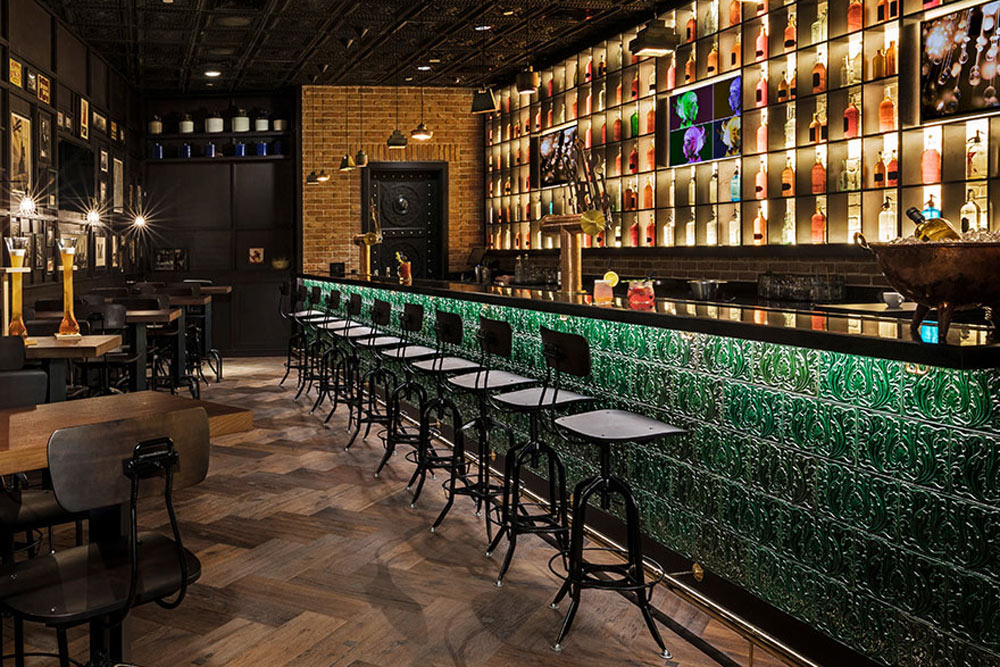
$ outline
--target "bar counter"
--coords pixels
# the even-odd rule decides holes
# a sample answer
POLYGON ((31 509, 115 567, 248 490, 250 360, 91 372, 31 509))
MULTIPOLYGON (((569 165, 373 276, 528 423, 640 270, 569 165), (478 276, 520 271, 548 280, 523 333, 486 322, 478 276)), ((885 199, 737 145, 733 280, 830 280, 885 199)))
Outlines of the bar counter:
MULTIPOLYGON (((887 664, 1000 665, 1000 370, 1000 347, 989 341, 985 326, 954 324, 947 345, 911 341, 906 320, 658 299, 654 311, 597 307, 554 293, 432 282, 405 285, 302 275, 304 285, 362 294, 366 310, 374 297, 389 301, 397 314, 408 301, 426 306, 423 340, 432 342, 434 308, 461 313, 468 333, 476 329, 480 314, 510 322, 514 330, 513 369, 544 378, 538 326, 585 334, 591 343, 593 372, 576 390, 688 429, 686 437, 615 451, 615 470, 630 482, 642 508, 644 533, 652 540, 875 662, 887 664)), ((586 476, 596 464, 587 452, 559 445, 571 484, 586 476)), ((475 337, 466 335, 466 355, 477 355, 475 337)), ((822 664, 849 664, 829 656, 822 664)), ((514 423, 522 438, 526 425, 514 423)))

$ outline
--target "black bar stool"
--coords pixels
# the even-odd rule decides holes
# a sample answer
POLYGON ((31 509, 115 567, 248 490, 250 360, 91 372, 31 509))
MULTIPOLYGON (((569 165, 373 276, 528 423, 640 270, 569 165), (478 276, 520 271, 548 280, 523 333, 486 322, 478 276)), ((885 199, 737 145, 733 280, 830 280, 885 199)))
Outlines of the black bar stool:
MULTIPOLYGON (((330 360, 326 372, 332 375, 332 383, 340 390, 334 394, 333 404, 323 424, 329 423, 341 403, 348 405, 352 420, 356 400, 355 395, 360 377, 360 361, 355 347, 349 343, 353 339, 371 335, 375 330, 360 323, 362 307, 362 300, 359 294, 355 293, 349 295, 346 309, 346 319, 335 318, 328 322, 321 324, 325 336, 329 337, 330 343, 335 349, 326 353, 330 360)), ((339 301, 340 296, 333 297, 339 301)))
POLYGON ((313 319, 311 324, 317 329, 317 335, 320 339, 320 348, 317 362, 318 366, 317 395, 310 412, 314 412, 327 400, 331 398, 331 393, 335 401, 342 389, 333 372, 338 355, 341 351, 330 331, 342 328, 347 321, 339 316, 341 303, 341 293, 337 290, 331 290, 323 300, 325 313, 322 317, 313 319))
POLYGON ((568 507, 564 466, 556 451, 540 438, 540 416, 593 400, 589 397, 566 389, 562 385, 562 373, 583 377, 590 373, 590 358, 585 355, 565 356, 566 350, 571 347, 571 341, 566 341, 565 334, 541 327, 542 347, 547 369, 543 385, 500 394, 493 397, 492 401, 501 411, 527 414, 529 421, 529 439, 509 450, 506 455, 502 503, 500 507, 500 529, 487 549, 486 556, 490 557, 506 534, 508 541, 507 551, 495 584, 500 587, 511 563, 516 546, 517 537, 522 534, 546 534, 554 536, 563 551, 568 550, 569 525, 567 519, 568 507), (537 469, 543 456, 548 468, 548 485, 546 502, 532 502, 524 498, 525 490, 522 483, 522 468, 528 464, 537 469))
POLYGON ((292 370, 301 373, 302 366, 300 345, 301 341, 301 332, 297 322, 293 316, 302 304, 296 302, 297 290, 294 290, 292 281, 286 281, 281 283, 279 290, 278 311, 279 317, 289 323, 290 329, 287 344, 287 352, 285 366, 285 372, 278 386, 285 382, 292 370))
POLYGON ((503 486, 492 483, 490 471, 491 451, 489 440, 490 433, 498 429, 504 432, 510 445, 514 445, 512 429, 492 418, 488 396, 493 392, 536 383, 535 379, 491 368, 494 358, 510 359, 512 351, 512 330, 508 322, 481 317, 478 336, 481 352, 481 368, 472 372, 447 378, 447 385, 455 392, 471 393, 475 399, 476 415, 472 420, 462 425, 453 447, 450 475, 446 488, 448 497, 445 505, 431 527, 431 532, 435 532, 449 512, 457 495, 469 496, 475 501, 476 515, 480 516, 484 503, 487 510, 486 520, 488 541, 492 542, 492 517, 493 499, 503 495, 503 486), (468 473, 464 434, 473 429, 477 437, 476 474, 473 479, 468 473))
MULTIPOLYGON (((567 442, 575 445, 588 444, 599 448, 600 473, 577 483, 573 498, 573 517, 569 552, 554 555, 549 564, 550 570, 565 581, 551 604, 554 609, 568 593, 572 599, 553 648, 561 652, 563 642, 571 627, 578 608, 581 589, 615 590, 635 593, 634 603, 640 608, 651 635, 661 650, 661 658, 671 658, 650 612, 652 589, 659 580, 647 581, 645 575, 638 506, 627 483, 611 473, 611 445, 629 442, 640 444, 662 437, 685 434, 684 430, 642 415, 618 409, 602 409, 555 418, 556 432, 567 442), (602 508, 608 510, 613 495, 620 498, 625 506, 627 542, 625 550, 583 546, 588 502, 597 493, 602 508), (592 553, 599 551, 613 553, 625 559, 624 563, 600 563, 587 560, 585 552, 592 553), (557 572, 553 563, 561 557, 566 572, 557 572)), ((586 338, 575 334, 562 334, 555 336, 543 329, 547 355, 560 362, 562 372, 585 376, 590 372, 590 351, 586 338)))
POLYGON ((355 396, 357 400, 355 411, 355 429, 344 450, 348 451, 359 434, 362 424, 366 425, 364 438, 367 438, 373 425, 389 426, 389 412, 387 402, 385 409, 380 408, 379 389, 387 400, 398 381, 396 374, 386 365, 382 363, 383 357, 378 353, 387 349, 399 347, 402 342, 401 338, 385 333, 391 319, 391 304, 383 300, 375 299, 370 311, 372 327, 368 335, 348 337, 348 342, 359 354, 359 363, 367 362, 371 365, 368 370, 360 374, 355 396))

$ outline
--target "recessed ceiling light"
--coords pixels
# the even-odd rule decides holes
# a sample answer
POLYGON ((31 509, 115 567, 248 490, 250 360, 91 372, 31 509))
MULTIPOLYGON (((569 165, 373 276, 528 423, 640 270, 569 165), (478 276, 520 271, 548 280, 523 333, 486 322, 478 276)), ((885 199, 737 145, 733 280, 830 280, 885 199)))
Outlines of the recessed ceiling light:
POLYGON ((488 31, 488 30, 492 29, 492 26, 488 24, 479 24, 481 25, 476 25, 474 29, 477 31, 488 31))
POLYGON ((410 76, 408 76, 404 78, 404 81, 410 82, 408 81, 413 81, 414 77, 410 76))
POLYGON ((430 65, 421 65, 416 68, 420 71, 429 71, 432 69, 430 65))
POLYGON ((173 4, 174 0, 162 0, 163 4, 173 4))
POLYGON ((209 69, 204 72, 204 76, 211 78, 216 78, 221 76, 221 71, 214 69, 209 69))
POLYGON ((502 13, 505 16, 510 16, 514 14, 515 12, 512 10, 507 10, 502 13))
POLYGON ((441 59, 439 58, 432 58, 427 61, 432 64, 436 64, 441 62, 441 59))

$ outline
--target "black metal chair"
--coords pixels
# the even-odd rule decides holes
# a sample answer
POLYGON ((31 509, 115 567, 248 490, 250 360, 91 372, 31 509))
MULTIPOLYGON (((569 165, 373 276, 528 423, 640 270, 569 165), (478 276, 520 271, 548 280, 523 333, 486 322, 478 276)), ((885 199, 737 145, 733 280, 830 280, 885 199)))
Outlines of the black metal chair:
POLYGON ((279 290, 278 310, 279 316, 289 324, 290 329, 287 344, 287 356, 285 364, 285 372, 278 386, 284 384, 292 370, 296 371, 297 375, 303 371, 303 351, 302 346, 303 334, 297 320, 293 315, 301 311, 304 306, 305 292, 304 288, 296 288, 291 280, 280 283, 279 290))
MULTIPOLYGON (((57 430, 49 439, 48 454, 53 490, 57 501, 68 513, 99 512, 123 505, 129 507, 129 520, 124 537, 107 538, 16 564, 5 579, 5 587, 0 596, 0 608, 14 617, 16 665, 25 664, 24 621, 41 623, 57 631, 60 667, 71 664, 66 630, 82 624, 96 622, 105 629, 97 637, 118 629, 133 607, 152 602, 169 609, 180 605, 189 584, 197 580, 202 569, 196 555, 184 549, 173 505, 173 492, 201 482, 207 474, 209 459, 209 432, 207 416, 202 407, 167 413, 57 430), (139 499, 161 494, 173 536, 138 531, 139 499)), ((110 646, 91 646, 92 667, 110 667, 122 659, 110 646)))
MULTIPOLYGON (((173 362, 178 338, 183 332, 186 336, 187 330, 180 331, 180 319, 168 324, 149 326, 147 332, 148 347, 147 354, 151 372, 150 388, 155 390, 166 387, 173 395, 182 386, 186 385, 192 397, 200 398, 200 380, 195 374, 191 373, 187 363, 182 370, 179 383, 170 369, 173 362)), ((163 310, 169 308, 169 295, 150 293, 144 296, 136 296, 113 299, 113 303, 125 306, 127 310, 163 310)))
MULTIPOLYGON (((100 394, 122 393, 128 385, 132 366, 136 363, 138 356, 135 350, 125 345, 105 355, 102 359, 83 362, 78 366, 86 376, 90 370, 96 369, 98 373, 97 387, 93 387, 90 382, 83 382, 100 394)), ((96 305, 86 305, 77 311, 77 317, 88 322, 92 333, 120 335, 123 340, 127 340, 126 321, 127 310, 124 305, 116 303, 101 303, 96 305)))
POLYGON ((501 412, 527 414, 529 422, 529 439, 506 452, 502 502, 499 509, 499 531, 485 552, 489 558, 505 535, 508 540, 507 550, 495 584, 500 587, 511 563, 519 534, 552 535, 562 551, 569 548, 568 506, 564 466, 557 452, 540 437, 540 418, 553 412, 580 405, 594 399, 563 388, 562 373, 582 377, 590 373, 590 357, 579 349, 577 337, 541 327, 542 350, 547 370, 543 386, 520 389, 492 396, 492 404, 501 412), (525 465, 537 469, 544 458, 548 473, 547 495, 542 503, 527 500, 522 477, 525 465))
MULTIPOLYGON (((684 430, 640 414, 618 409, 600 409, 555 418, 553 423, 557 434, 570 445, 589 445, 598 447, 600 462, 599 473, 578 483, 573 493, 573 518, 568 552, 559 552, 549 562, 550 570, 565 581, 551 604, 554 609, 568 593, 572 599, 553 648, 559 652, 576 616, 582 589, 610 590, 632 594, 631 600, 640 608, 650 633, 665 659, 672 657, 664 643, 650 611, 652 590, 658 580, 647 580, 645 574, 646 561, 642 549, 638 506, 628 484, 611 473, 611 449, 613 445, 629 442, 640 444, 664 437, 685 434, 684 430), (612 496, 617 496, 625 507, 626 549, 584 547, 584 533, 590 498, 596 495, 599 499, 601 509, 609 510, 612 496), (623 559, 621 563, 594 562, 586 557, 596 552, 609 552, 623 559), (557 570, 553 563, 561 559, 564 571, 557 570)), ((590 374, 590 353, 588 341, 580 335, 542 330, 547 362, 561 373, 584 377, 590 374)), ((663 571, 662 567, 650 560, 650 564, 663 571)))

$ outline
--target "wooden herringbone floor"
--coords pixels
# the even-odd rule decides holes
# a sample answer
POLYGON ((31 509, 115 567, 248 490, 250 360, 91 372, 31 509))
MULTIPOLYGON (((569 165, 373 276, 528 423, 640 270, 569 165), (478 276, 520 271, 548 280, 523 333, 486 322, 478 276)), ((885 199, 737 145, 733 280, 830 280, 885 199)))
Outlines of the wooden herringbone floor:
MULTIPOLYGON (((279 388, 280 359, 228 360, 226 382, 205 388, 204 399, 249 407, 255 412, 256 431, 218 439, 214 444, 209 479, 180 496, 177 506, 185 541, 203 562, 203 574, 180 608, 169 612, 150 604, 132 613, 133 661, 144 667, 191 665, 444 667, 663 665, 636 609, 614 593, 585 592, 572 632, 561 655, 550 649, 563 615, 547 606, 559 583, 546 568, 552 550, 536 539, 523 539, 503 589, 492 584, 502 553, 484 558, 484 528, 463 498, 436 535, 427 530, 445 499, 439 483, 429 482, 418 509, 410 509, 405 485, 412 468, 400 455, 377 481, 371 476, 383 449, 375 435, 344 453, 346 412, 342 409, 326 430, 317 416, 308 414, 308 402, 293 403, 292 381, 279 388)), ((654 604, 740 665, 749 665, 747 642, 663 590, 658 592, 654 604)), ((675 657, 668 665, 715 665, 719 662, 664 627, 663 636, 675 657)), ((55 638, 49 630, 28 624, 28 643, 37 650, 54 650, 55 638)), ((80 659, 88 652, 85 632, 71 633, 71 652, 80 659)), ((754 665, 779 665, 778 661, 757 650, 754 665)), ((164 515, 143 517, 149 527, 163 526, 164 515)), ((55 664, 42 659, 29 659, 28 665, 55 664)))

